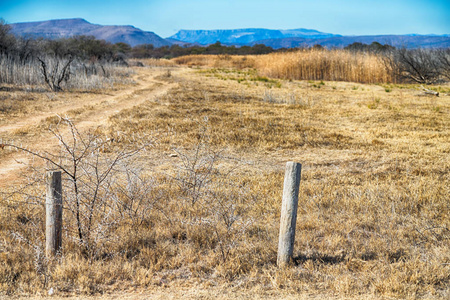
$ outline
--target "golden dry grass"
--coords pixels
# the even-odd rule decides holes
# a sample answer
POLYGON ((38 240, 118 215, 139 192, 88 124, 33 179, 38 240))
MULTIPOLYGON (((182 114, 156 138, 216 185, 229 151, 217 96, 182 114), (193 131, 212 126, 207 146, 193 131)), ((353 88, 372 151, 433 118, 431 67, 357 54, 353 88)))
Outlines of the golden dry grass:
MULTIPOLYGON (((115 239, 101 246, 98 256, 85 258, 76 243, 70 242, 71 230, 66 232, 62 261, 41 261, 35 247, 25 244, 28 239, 39 245, 42 237, 43 207, 9 202, 3 203, 0 220, 1 240, 0 245, 0 289, 4 295, 46 293, 51 286, 58 295, 88 294, 95 295, 113 291, 165 290, 169 296, 172 290, 196 287, 206 291, 220 288, 245 297, 417 298, 447 298, 450 294, 450 160, 450 106, 448 97, 419 97, 415 86, 381 86, 339 82, 311 82, 264 79, 253 72, 215 69, 159 78, 179 85, 166 95, 152 99, 139 106, 118 113, 110 118, 110 124, 100 130, 111 136, 128 136, 148 134, 158 139, 152 150, 138 159, 155 181, 154 195, 158 195, 158 204, 140 224, 123 223, 115 228, 115 239), (176 182, 183 153, 192 153, 205 127, 207 150, 222 151, 223 159, 218 160, 211 187, 218 200, 229 199, 236 208, 233 214, 246 230, 233 226, 229 232, 219 223, 211 227, 201 220, 214 221, 208 213, 211 204, 206 197, 192 206, 176 182), (296 265, 286 269, 276 268, 277 239, 284 163, 291 160, 301 162, 303 166, 296 240, 294 253, 296 265), (229 255, 224 260, 220 250, 223 245, 231 247, 229 255), (219 175, 232 168, 234 172, 223 178, 219 175), (25 238, 14 238, 13 232, 20 232, 25 238)), ((196 171, 200 175, 206 170, 199 167, 196 171)))
POLYGON ((133 59, 131 60, 131 64, 136 64, 139 62, 140 62, 145 65, 143 66, 158 67, 176 67, 177 65, 175 62, 167 59, 158 59, 150 58, 146 58, 144 59, 133 59))
POLYGON ((245 55, 246 56, 230 55, 191 55, 187 56, 178 57, 171 60, 178 64, 192 66, 204 66, 218 68, 240 68, 238 69, 247 68, 254 68, 257 56, 245 55))
POLYGON ((384 63, 382 56, 369 53, 354 53, 342 50, 328 50, 308 49, 287 53, 275 53, 260 57, 257 61, 256 67, 262 75, 279 78, 288 79, 318 80, 335 81, 345 81, 365 83, 381 83, 392 82, 393 80, 384 63))
POLYGON ((275 78, 298 80, 311 80, 344 81, 364 83, 385 83, 394 82, 394 78, 384 62, 382 55, 368 53, 352 52, 344 50, 305 49, 301 49, 296 51, 283 53, 273 53, 265 55, 249 55, 245 56, 217 55, 193 55, 176 58, 172 60, 178 64, 193 66, 205 66, 217 68, 253 68, 257 70, 260 75, 275 78))

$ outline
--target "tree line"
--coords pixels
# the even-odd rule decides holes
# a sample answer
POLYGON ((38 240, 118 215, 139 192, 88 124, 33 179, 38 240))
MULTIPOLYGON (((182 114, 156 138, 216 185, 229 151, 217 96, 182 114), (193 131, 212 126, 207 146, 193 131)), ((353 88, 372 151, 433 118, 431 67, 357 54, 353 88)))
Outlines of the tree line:
POLYGON ((78 82, 82 82, 81 78, 86 79, 94 75, 106 78, 111 76, 111 65, 127 65, 125 54, 130 46, 122 43, 112 44, 105 41, 96 39, 91 36, 76 36, 68 38, 54 39, 19 37, 11 33, 11 27, 0 19, 0 83, 5 83, 23 85, 33 85, 44 83, 53 91, 62 91, 63 87, 75 82, 74 78, 79 78, 78 82))
POLYGON ((231 46, 222 45, 219 41, 215 43, 207 46, 200 46, 196 45, 192 46, 187 46, 173 45, 156 48, 152 45, 139 45, 131 48, 127 54, 131 57, 136 58, 165 58, 169 59, 182 56, 191 55, 215 55, 219 54, 238 55, 255 55, 266 54, 278 51, 273 49, 274 48, 261 44, 257 44, 253 46, 245 46, 237 47, 233 45, 231 46))

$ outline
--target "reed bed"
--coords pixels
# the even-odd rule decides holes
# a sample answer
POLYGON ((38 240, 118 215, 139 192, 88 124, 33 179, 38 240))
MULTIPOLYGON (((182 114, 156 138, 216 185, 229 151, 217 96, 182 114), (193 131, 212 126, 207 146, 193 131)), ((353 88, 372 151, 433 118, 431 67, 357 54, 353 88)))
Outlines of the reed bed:
POLYGON ((294 52, 284 53, 274 53, 258 57, 255 66, 262 75, 277 78, 299 80, 315 80, 338 81, 344 81, 364 83, 383 83, 392 82, 393 78, 389 71, 384 64, 382 56, 369 53, 353 52, 341 50, 305 49, 294 52))
POLYGON ((265 55, 237 56, 225 55, 194 55, 179 57, 172 60, 178 64, 192 66, 202 66, 218 68, 236 68, 240 69, 251 68, 256 69, 259 75, 275 78, 298 80, 310 80, 343 81, 363 83, 390 83, 395 81, 391 71, 386 65, 381 54, 365 53, 358 53, 340 49, 333 50, 319 49, 303 49, 293 52, 273 53, 265 55))

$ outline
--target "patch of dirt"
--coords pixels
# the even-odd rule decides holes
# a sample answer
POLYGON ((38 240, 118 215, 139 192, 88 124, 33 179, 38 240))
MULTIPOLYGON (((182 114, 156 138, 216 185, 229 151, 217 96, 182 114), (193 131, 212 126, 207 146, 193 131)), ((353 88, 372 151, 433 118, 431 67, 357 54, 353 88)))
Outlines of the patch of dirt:
MULTIPOLYGON (((31 128, 35 128, 48 118, 53 117, 57 115, 62 116, 68 115, 72 112, 78 110, 83 112, 76 116, 76 126, 81 131, 86 131, 90 129, 94 129, 106 124, 109 118, 123 110, 139 105, 148 100, 162 96, 178 84, 175 82, 169 82, 157 79, 162 75, 164 71, 158 68, 138 68, 134 79, 136 83, 112 95, 101 95, 94 97, 82 97, 70 102, 60 105, 50 111, 37 112, 29 115, 25 118, 13 120, 7 124, 0 127, 0 140, 12 140, 19 132, 26 132, 31 128)), ((0 187, 9 186, 18 176, 25 167, 29 158, 25 153, 17 152, 0 156, 0 187)), ((50 149, 56 145, 56 140, 52 138, 50 133, 35 135, 28 135, 22 142, 24 147, 29 147, 41 151, 50 149)), ((184 73, 190 69, 179 68, 171 72, 175 74, 184 73)))

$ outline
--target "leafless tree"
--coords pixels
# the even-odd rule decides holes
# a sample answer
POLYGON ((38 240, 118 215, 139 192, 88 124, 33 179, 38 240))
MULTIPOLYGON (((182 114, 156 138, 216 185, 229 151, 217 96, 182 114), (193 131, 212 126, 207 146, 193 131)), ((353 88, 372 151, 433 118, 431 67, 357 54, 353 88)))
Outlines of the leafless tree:
POLYGON ((0 19, 0 54, 5 54, 9 52, 15 45, 15 40, 14 36, 10 33, 11 27, 2 19, 0 19))
POLYGON ((36 57, 40 63, 41 67, 41 71, 45 81, 52 91, 57 92, 62 91, 61 83, 69 81, 70 73, 70 68, 69 70, 70 65, 73 61, 73 56, 68 56, 70 57, 64 59, 56 57, 52 58, 36 57))
POLYGON ((446 79, 450 81, 450 48, 442 48, 436 50, 436 54, 439 60, 441 73, 446 79))
POLYGON ((431 84, 435 83, 440 79, 441 71, 441 65, 437 57, 435 50, 429 49, 411 49, 401 48, 392 50, 390 54, 387 57, 387 63, 394 75, 400 81, 414 82, 422 84, 431 84))

